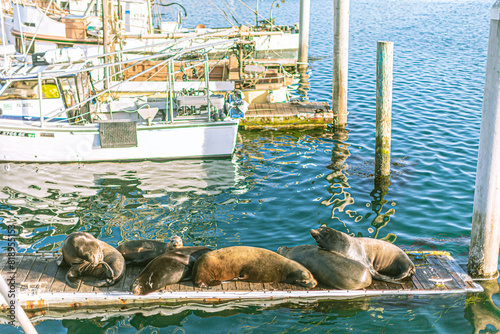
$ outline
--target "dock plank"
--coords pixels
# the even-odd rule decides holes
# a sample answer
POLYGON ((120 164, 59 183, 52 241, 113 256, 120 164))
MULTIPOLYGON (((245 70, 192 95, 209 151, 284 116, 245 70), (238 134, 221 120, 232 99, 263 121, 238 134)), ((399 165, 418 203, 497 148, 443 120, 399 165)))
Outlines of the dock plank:
POLYGON ((47 260, 47 262, 43 272, 39 280, 39 281, 41 285, 44 290, 50 291, 50 288, 53 282, 58 269, 58 264, 54 261, 47 260))
POLYGON ((51 293, 52 292, 63 292, 67 284, 66 283, 65 278, 66 274, 70 267, 68 266, 62 265, 64 266, 58 266, 57 269, 56 273, 54 275, 54 279, 49 289, 51 293))
POLYGON ((1 275, 6 276, 10 273, 14 273, 16 271, 24 256, 22 254, 18 254, 13 257, 10 258, 6 257, 5 262, 0 272, 1 275), (11 270, 11 265, 15 269, 11 270), (13 260, 13 265, 10 260, 8 259, 13 260))
POLYGON ((456 289, 461 288, 464 286, 463 282, 457 282, 446 267, 443 266, 441 261, 436 257, 428 257, 428 262, 432 265, 435 272, 437 276, 436 280, 438 280, 438 285, 440 281, 444 285, 449 289, 456 289))
POLYGON ((38 283, 43 273, 48 262, 47 259, 45 259, 40 257, 36 257, 34 262, 29 273, 25 279, 26 282, 31 284, 32 283, 38 283))
POLYGON ((19 265, 16 269, 15 276, 15 280, 16 284, 23 284, 25 281, 34 263, 36 258, 34 257, 28 256, 24 256, 19 265))

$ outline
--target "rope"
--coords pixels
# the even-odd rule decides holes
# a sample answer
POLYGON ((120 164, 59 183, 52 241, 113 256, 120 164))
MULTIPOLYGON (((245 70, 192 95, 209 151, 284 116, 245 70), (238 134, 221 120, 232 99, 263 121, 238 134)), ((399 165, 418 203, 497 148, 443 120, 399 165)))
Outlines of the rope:
POLYGON ((236 25, 234 25, 234 23, 230 21, 229 17, 228 16, 225 11, 221 9, 215 4, 210 0, 208 1, 225 16, 226 20, 230 23, 233 28, 238 28, 238 26, 236 25))
POLYGON ((253 9, 249 6, 243 2, 241 1, 243 0, 238 0, 238 1, 249 9, 255 14, 257 15, 265 21, 272 25, 274 25, 280 32, 284 33, 282 29, 275 25, 269 20, 265 18, 261 15, 259 14, 253 9))

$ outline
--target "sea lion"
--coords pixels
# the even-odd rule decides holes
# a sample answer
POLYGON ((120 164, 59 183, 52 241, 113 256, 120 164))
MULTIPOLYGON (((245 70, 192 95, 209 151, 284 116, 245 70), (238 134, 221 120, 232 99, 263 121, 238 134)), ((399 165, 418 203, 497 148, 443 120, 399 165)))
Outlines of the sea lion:
POLYGON ((172 250, 161 255, 152 260, 141 272, 132 284, 130 288, 135 295, 144 295, 158 290, 167 285, 179 282, 190 278, 193 265, 199 257, 212 250, 210 248, 201 246, 194 246, 192 247, 184 247, 172 250))
POLYGON ((244 246, 233 246, 212 251, 201 256, 194 265, 193 270, 194 282, 197 287, 204 287, 217 285, 224 281, 235 279, 253 282, 280 282, 296 284, 311 288, 316 286, 317 282, 309 271, 305 267, 298 263, 269 250, 260 248, 244 246))
POLYGON ((59 265, 67 264, 71 267, 66 274, 65 278, 68 285, 75 288, 75 283, 79 277, 83 277, 88 276, 104 280, 105 281, 83 281, 88 284, 98 286, 106 286, 114 284, 119 279, 123 276, 125 269, 125 262, 122 255, 111 246, 97 239, 89 233, 85 232, 73 232, 65 238, 62 247, 62 255, 58 261, 59 265))
POLYGON ((162 254, 177 248, 183 247, 182 239, 178 236, 172 236, 168 242, 157 241, 155 240, 136 240, 124 242, 115 248, 122 254, 126 261, 127 265, 133 265, 142 266, 146 265, 151 261, 162 254))
POLYGON ((126 268, 126 263, 124 258, 120 252, 110 245, 100 240, 96 240, 98 241, 103 252, 103 262, 107 264, 108 268, 103 268, 105 271, 105 282, 95 286, 110 286, 116 283, 124 276, 126 268))
POLYGON ((346 258, 346 257, 320 248, 316 245, 302 245, 293 247, 282 246, 278 248, 277 253, 301 264, 310 271, 318 282, 330 287, 337 289, 342 289, 351 290, 367 288, 372 282, 372 275, 365 265, 353 260, 346 258))
POLYGON ((356 238, 326 226, 322 226, 319 228, 310 230, 311 234, 316 241, 319 247, 344 256, 351 260, 358 261, 367 267, 374 279, 380 280, 393 283, 400 283, 399 281, 415 273, 415 266, 404 251, 391 243, 381 240, 370 238, 356 238))

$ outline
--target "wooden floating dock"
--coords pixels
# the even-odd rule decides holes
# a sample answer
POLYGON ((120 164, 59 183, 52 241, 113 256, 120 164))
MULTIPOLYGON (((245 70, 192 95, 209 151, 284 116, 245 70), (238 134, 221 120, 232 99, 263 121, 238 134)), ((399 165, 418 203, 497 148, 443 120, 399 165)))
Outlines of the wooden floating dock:
POLYGON ((293 102, 289 103, 252 103, 245 114, 245 118, 240 121, 240 128, 245 130, 260 129, 294 129, 317 128, 325 128, 328 124, 332 124, 333 118, 332 110, 327 102, 293 102))
MULTIPOLYGON (((254 283, 238 281, 232 281, 207 289, 194 287, 192 280, 166 286, 162 291, 142 296, 136 296, 129 292, 129 287, 142 268, 129 266, 123 279, 113 286, 100 288, 85 285, 80 282, 78 288, 72 288, 65 283, 65 277, 68 267, 59 267, 56 262, 58 253, 17 254, 9 259, 15 262, 13 271, 7 262, 8 258, 6 254, 0 254, 1 275, 7 280, 13 276, 18 290, 16 298, 28 315, 34 317, 50 314, 54 317, 58 314, 93 314, 100 311, 114 309, 120 312, 154 307, 158 305, 167 306, 172 310, 180 307, 185 309, 187 304, 192 304, 196 307, 203 305, 227 304, 232 301, 241 305, 253 301, 265 305, 269 303, 276 304, 288 302, 309 302, 321 300, 335 300, 387 295, 420 295, 457 294, 469 292, 482 292, 482 287, 472 281, 470 277, 460 268, 449 254, 444 252, 436 253, 421 252, 417 254, 409 253, 416 266, 417 270, 415 275, 399 284, 388 283, 374 280, 371 286, 362 290, 336 290, 321 286, 311 289, 285 283, 254 283)), ((0 322, 6 319, 7 304, 0 296, 0 322)))

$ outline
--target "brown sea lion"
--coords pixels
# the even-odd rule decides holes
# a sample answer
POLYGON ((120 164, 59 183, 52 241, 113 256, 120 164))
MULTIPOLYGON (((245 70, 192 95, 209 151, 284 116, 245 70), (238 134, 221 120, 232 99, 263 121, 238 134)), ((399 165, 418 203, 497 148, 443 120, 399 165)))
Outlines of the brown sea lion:
POLYGON ((310 230, 311 234, 321 248, 325 249, 344 256, 352 260, 360 262, 368 268, 374 279, 395 283, 400 283, 399 281, 415 273, 415 266, 404 251, 391 243, 381 240, 370 238, 356 238, 326 226, 322 226, 319 228, 310 230))
POLYGON ((91 277, 96 278, 103 281, 88 280, 83 283, 98 286, 108 286, 113 284, 124 275, 125 267, 125 262, 122 255, 111 246, 97 239, 89 233, 85 232, 74 232, 67 236, 63 242, 62 251, 62 256, 58 261, 60 265, 66 264, 71 266, 65 277, 67 284, 75 289, 75 284, 78 278, 91 277))
POLYGON ((126 263, 124 258, 120 252, 110 245, 100 240, 98 241, 103 252, 103 262, 106 263, 109 269, 104 268, 105 278, 105 282, 97 284, 95 286, 110 286, 116 283, 124 276, 126 268, 126 263))
POLYGON ((146 265, 151 261, 162 254, 177 248, 183 247, 182 239, 178 236, 172 236, 168 242, 152 240, 138 240, 128 241, 121 244, 116 248, 124 257, 128 265, 133 265, 142 266, 146 265))
POLYGON ((244 246, 234 246, 216 250, 202 255, 195 263, 193 268, 194 284, 199 287, 204 287, 217 285, 224 281, 235 279, 253 282, 281 282, 301 285, 307 287, 315 287, 317 283, 312 274, 302 265, 267 249, 244 246))
POLYGON ((170 284, 176 283, 183 280, 190 279, 193 265, 200 256, 212 250, 210 248, 201 246, 195 246, 191 247, 184 247, 172 250, 161 255, 152 260, 141 272, 132 284, 130 288, 135 295, 144 295, 158 290, 170 284))
POLYGON ((351 290, 367 288, 372 282, 372 275, 365 265, 353 260, 346 258, 346 257, 320 248, 316 245, 302 245, 293 247, 283 246, 277 249, 277 253, 301 264, 310 271, 318 282, 330 287, 337 289, 342 289, 351 290))

